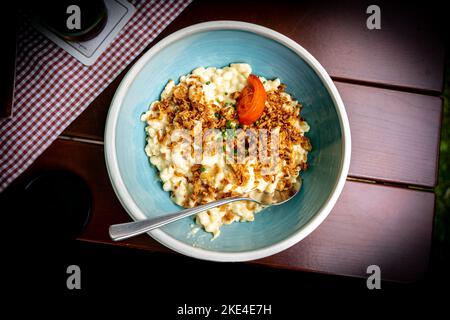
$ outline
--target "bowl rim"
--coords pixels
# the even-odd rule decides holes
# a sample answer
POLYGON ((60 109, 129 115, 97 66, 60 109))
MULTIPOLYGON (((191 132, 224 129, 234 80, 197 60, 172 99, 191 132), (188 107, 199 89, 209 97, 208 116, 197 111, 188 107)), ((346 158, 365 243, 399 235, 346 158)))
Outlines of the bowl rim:
POLYGON ((192 257, 205 260, 228 262, 248 261, 263 258, 280 252, 287 249, 302 240, 316 229, 325 219, 331 211, 342 191, 349 171, 351 151, 351 138, 349 122, 343 102, 336 87, 328 74, 322 66, 311 54, 295 41, 280 33, 263 26, 245 22, 229 20, 220 20, 195 24, 179 30, 166 37, 154 45, 131 67, 121 82, 112 100, 107 116, 104 139, 104 148, 105 158, 108 174, 117 197, 131 218, 135 221, 145 219, 145 215, 132 199, 122 179, 118 166, 115 144, 116 138, 116 125, 119 112, 126 92, 138 74, 149 60, 163 48, 187 36, 201 32, 219 30, 234 30, 250 32, 273 40, 287 47, 301 57, 316 73, 328 91, 336 109, 342 130, 343 155, 338 179, 332 191, 325 202, 316 214, 301 228, 283 240, 271 245, 254 250, 231 252, 221 252, 198 248, 175 239, 162 230, 158 229, 148 232, 150 236, 165 246, 179 253, 192 257))

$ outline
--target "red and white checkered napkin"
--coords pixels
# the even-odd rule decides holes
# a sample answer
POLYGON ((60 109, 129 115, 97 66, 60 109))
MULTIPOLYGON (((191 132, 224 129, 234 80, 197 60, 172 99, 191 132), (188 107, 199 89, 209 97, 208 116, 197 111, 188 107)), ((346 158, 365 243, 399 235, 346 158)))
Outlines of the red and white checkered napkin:
POLYGON ((134 15, 92 67, 85 66, 27 24, 22 26, 18 35, 18 43, 16 69, 15 98, 12 119, 0 119, 0 191, 2 191, 40 155, 57 137, 113 80, 192 0, 130 0, 137 10, 134 15))

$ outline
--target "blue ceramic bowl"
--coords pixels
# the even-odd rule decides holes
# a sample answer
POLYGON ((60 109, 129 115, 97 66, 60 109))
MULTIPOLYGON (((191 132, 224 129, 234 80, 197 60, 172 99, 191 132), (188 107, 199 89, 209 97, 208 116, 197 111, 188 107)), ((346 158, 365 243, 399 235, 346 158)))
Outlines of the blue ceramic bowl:
POLYGON ((303 173, 303 185, 299 194, 286 204, 266 209, 256 215, 254 222, 235 223, 221 227, 221 236, 211 242, 211 235, 202 230, 192 235, 193 218, 187 218, 150 232, 150 236, 175 251, 197 258, 220 261, 243 261, 261 258, 281 251, 293 245, 311 233, 328 215, 342 190, 348 171, 350 159, 350 130, 344 106, 337 90, 323 67, 304 49, 292 40, 274 31, 257 25, 233 21, 215 21, 195 25, 181 30, 169 36, 151 48, 131 69, 123 80, 116 93, 109 111, 105 134, 105 154, 108 171, 115 191, 123 206, 134 220, 157 217, 182 209, 172 202, 168 193, 163 190, 155 168, 151 166, 144 151, 145 141, 144 123, 139 118, 153 100, 157 100, 168 79, 176 79, 199 66, 223 67, 235 62, 250 63, 254 73, 270 79, 278 77, 287 85, 287 91, 303 104, 303 115, 311 127, 309 135, 313 148, 309 156, 310 169, 303 173))

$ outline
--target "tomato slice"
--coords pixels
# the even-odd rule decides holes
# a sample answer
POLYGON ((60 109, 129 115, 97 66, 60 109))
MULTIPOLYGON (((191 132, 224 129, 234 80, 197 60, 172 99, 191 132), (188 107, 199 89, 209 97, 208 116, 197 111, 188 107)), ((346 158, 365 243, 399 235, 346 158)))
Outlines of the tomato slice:
POLYGON ((265 102, 267 97, 266 92, 262 83, 258 77, 252 74, 250 74, 247 80, 248 84, 242 91, 238 99, 236 108, 238 113, 239 122, 245 125, 249 125, 253 123, 260 118, 264 110, 265 102))

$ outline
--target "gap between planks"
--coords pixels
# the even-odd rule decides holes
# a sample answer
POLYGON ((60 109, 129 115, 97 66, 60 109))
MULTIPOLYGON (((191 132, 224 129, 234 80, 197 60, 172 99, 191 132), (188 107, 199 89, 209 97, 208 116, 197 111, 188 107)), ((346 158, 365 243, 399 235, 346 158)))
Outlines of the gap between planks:
POLYGON ((357 85, 376 88, 381 89, 392 90, 400 92, 407 93, 419 94, 427 96, 442 97, 443 92, 430 89, 425 89, 410 87, 405 87, 407 86, 389 84, 369 81, 354 79, 336 76, 329 76, 335 82, 357 85))
MULTIPOLYGON (((402 183, 388 182, 369 179, 361 178, 349 175, 347 178, 347 181, 352 181, 357 182, 366 183, 396 187, 404 188, 422 191, 429 192, 434 192, 432 187, 425 187, 413 185, 409 185, 402 183)), ((61 140, 92 144, 102 146, 104 146, 104 141, 95 139, 77 137, 71 136, 61 135, 57 138, 61 140)))

